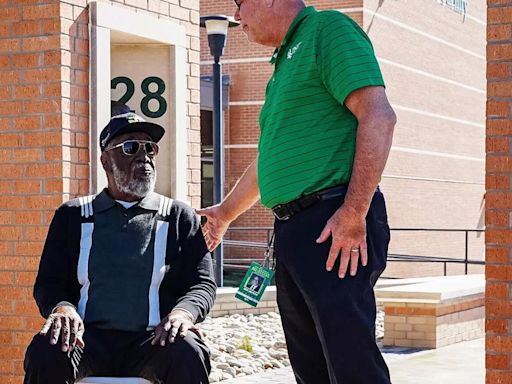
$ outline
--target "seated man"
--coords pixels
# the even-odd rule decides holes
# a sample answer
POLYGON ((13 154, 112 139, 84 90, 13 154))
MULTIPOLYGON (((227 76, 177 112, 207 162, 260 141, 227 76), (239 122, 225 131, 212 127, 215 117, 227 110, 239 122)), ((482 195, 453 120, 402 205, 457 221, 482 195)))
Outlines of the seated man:
POLYGON ((35 336, 27 350, 24 364, 27 384, 59 384, 72 383, 86 376, 128 376, 141 377, 156 383, 207 383, 210 366, 208 349, 196 334, 194 324, 203 320, 213 305, 216 290, 211 259, 202 235, 199 219, 188 205, 153 192, 156 179, 155 160, 159 148, 157 143, 165 133, 161 126, 144 121, 134 113, 128 112, 112 118, 100 134, 101 161, 108 180, 108 187, 96 195, 71 200, 57 209, 46 240, 34 289, 34 296, 41 313, 47 320, 39 334, 35 336))

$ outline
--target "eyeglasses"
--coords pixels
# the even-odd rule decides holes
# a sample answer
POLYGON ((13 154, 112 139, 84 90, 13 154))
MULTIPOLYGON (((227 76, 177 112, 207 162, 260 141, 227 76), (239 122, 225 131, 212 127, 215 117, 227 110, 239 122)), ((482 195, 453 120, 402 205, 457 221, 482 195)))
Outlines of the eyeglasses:
POLYGON ((112 147, 104 149, 106 151, 121 147, 124 154, 128 156, 132 156, 138 153, 142 147, 144 147, 145 153, 150 156, 156 156, 159 151, 159 145, 151 141, 143 140, 127 140, 112 147))

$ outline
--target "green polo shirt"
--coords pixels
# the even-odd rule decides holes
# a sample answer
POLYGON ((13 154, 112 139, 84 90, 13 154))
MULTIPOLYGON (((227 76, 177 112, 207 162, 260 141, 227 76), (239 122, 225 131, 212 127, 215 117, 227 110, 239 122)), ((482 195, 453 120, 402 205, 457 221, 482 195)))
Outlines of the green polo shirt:
POLYGON ((355 117, 344 104, 346 97, 355 90, 367 86, 383 86, 384 82, 370 41, 367 36, 353 20, 338 11, 317 11, 312 7, 306 7, 296 16, 281 45, 274 54, 271 61, 275 66, 273 75, 267 85, 265 101, 259 119, 261 131, 259 145, 258 180, 262 203, 270 208, 316 191, 349 182, 354 158, 357 121, 355 117))

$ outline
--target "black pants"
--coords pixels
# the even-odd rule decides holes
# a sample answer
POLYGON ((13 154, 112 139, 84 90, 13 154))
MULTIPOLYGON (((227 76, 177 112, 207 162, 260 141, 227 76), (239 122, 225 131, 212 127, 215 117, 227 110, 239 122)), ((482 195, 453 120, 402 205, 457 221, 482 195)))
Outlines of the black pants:
POLYGON ((376 191, 366 221, 368 256, 368 263, 366 267, 359 264, 357 274, 352 278, 348 272, 344 279, 338 279, 339 259, 330 273, 325 268, 331 241, 319 244, 315 242, 328 220, 341 205, 344 197, 320 201, 286 221, 275 220, 275 242, 277 298, 286 338, 291 364, 298 383, 315 384, 389 384, 390 380, 387 366, 375 342, 376 305, 373 288, 376 281, 385 268, 389 238, 389 230, 383 193, 376 191))
POLYGON ((167 343, 165 347, 158 345, 152 346, 150 338, 152 332, 131 332, 104 330, 86 327, 84 338, 85 346, 83 351, 77 348, 70 354, 60 351, 61 344, 50 345, 48 336, 36 335, 27 349, 24 364, 26 374, 24 384, 70 384, 84 377, 91 376, 142 377, 154 383, 207 384, 210 370, 209 352, 203 341, 191 332, 184 338, 177 338, 175 343, 171 344, 167 343))

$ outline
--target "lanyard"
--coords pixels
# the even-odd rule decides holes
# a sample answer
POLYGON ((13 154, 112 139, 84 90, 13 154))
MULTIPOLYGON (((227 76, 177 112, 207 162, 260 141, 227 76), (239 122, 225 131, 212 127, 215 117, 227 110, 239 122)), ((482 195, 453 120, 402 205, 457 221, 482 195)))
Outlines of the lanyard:
POLYGON ((264 259, 263 266, 272 270, 273 271, 275 270, 275 266, 276 262, 275 263, 274 246, 274 231, 271 236, 266 250, 264 254, 264 259))

